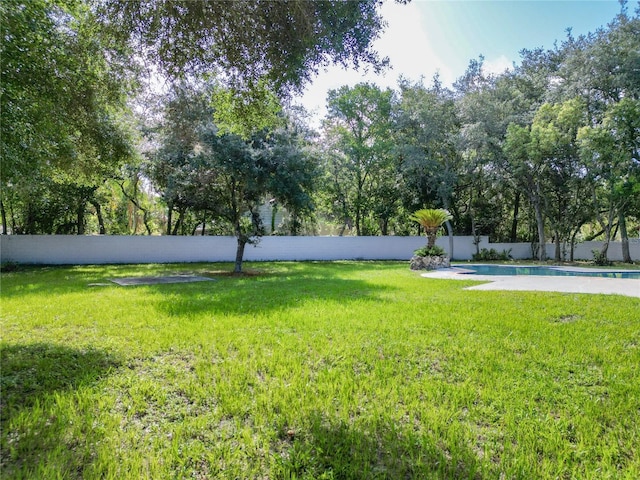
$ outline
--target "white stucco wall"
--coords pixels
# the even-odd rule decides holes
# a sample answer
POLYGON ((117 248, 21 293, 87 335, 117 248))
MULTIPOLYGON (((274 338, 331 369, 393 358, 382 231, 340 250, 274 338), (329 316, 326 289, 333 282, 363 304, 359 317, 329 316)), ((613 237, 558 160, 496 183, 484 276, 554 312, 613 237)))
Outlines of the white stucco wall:
MULTIPOLYGON (((149 263, 234 261, 237 241, 234 237, 200 236, 127 236, 5 235, 0 237, 0 261, 35 264, 95 264, 118 263, 149 263)), ((244 260, 408 260, 414 250, 426 244, 425 237, 327 237, 323 236, 307 237, 268 236, 262 238, 257 246, 247 245, 244 260)), ((531 245, 527 243, 513 244, 489 244, 487 237, 482 237, 479 248, 493 248, 499 252, 511 249, 512 257, 517 259, 532 258, 531 245)), ((454 237, 453 259, 458 260, 470 260, 476 249, 472 237, 454 237)), ((593 259, 591 250, 600 247, 601 242, 587 242, 576 247, 575 259, 593 259)), ((615 241, 609 248, 609 259, 622 260, 621 245, 615 241)), ((640 240, 634 238, 631 242, 631 255, 634 260, 640 260, 640 240)), ((439 237, 436 243, 449 252, 449 237, 439 237)), ((547 245, 547 254, 553 259, 554 245, 547 245)))

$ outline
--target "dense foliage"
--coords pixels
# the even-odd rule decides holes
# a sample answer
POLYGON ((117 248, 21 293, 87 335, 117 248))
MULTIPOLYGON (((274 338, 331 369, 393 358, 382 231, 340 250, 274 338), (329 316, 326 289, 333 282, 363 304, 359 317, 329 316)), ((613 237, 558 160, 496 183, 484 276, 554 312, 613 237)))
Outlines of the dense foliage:
POLYGON ((611 239, 621 239, 628 262, 628 238, 637 235, 640 217, 640 9, 630 14, 625 5, 607 27, 582 37, 567 37, 552 49, 523 50, 518 66, 500 75, 485 74, 482 57, 470 61, 467 71, 449 89, 436 77, 428 84, 401 79, 395 91, 367 83, 329 91, 327 116, 318 132, 311 131, 302 112, 280 106, 328 62, 383 67, 385 63, 370 47, 384 25, 378 13, 379 2, 197 2, 129 1, 39 0, 27 3, 12 0, 2 3, 2 154, 1 197, 2 225, 5 233, 102 233, 233 234, 250 242, 264 232, 287 234, 407 235, 420 233, 409 214, 423 208, 450 210, 452 232, 500 241, 531 241, 544 259, 543 243, 554 242, 556 259, 570 259, 577 241, 603 238, 603 259, 611 239), (160 97, 132 88, 141 77, 141 64, 161 74, 168 86, 160 97), (132 122, 131 105, 139 118, 132 122))
POLYGON ((357 66, 364 64, 379 70, 387 63, 370 46, 383 27, 383 21, 378 12, 382 0, 343 1, 339 0, 299 0, 288 2, 265 0, 240 1, 236 0, 190 0, 182 3, 171 0, 103 0, 98 3, 98 16, 104 26, 118 38, 134 46, 171 78, 202 74, 219 79, 231 94, 219 96, 226 108, 217 110, 219 118, 231 132, 248 135, 256 121, 265 126, 275 113, 272 92, 279 96, 300 90, 319 69, 331 63, 357 66))
POLYGON ((1 71, 0 92, 0 107, 2 114, 0 137, 2 208, 3 230, 7 230, 5 201, 11 209, 12 231, 16 233, 53 233, 84 232, 84 216, 87 204, 100 202, 97 190, 124 163, 134 156, 126 112, 127 95, 133 90, 127 79, 126 48, 111 44, 96 30, 93 16, 82 2, 73 0, 37 0, 29 1, 9 0, 0 4, 0 21, 2 40, 0 44, 1 71))

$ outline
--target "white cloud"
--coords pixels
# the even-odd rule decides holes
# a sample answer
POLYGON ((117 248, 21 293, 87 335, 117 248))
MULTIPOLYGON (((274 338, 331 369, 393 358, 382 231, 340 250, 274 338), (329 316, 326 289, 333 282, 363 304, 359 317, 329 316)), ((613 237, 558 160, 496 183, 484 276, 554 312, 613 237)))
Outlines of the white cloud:
POLYGON ((388 29, 376 45, 380 52, 390 58, 393 69, 384 76, 384 86, 395 86, 400 73, 408 78, 416 80, 423 76, 429 81, 437 71, 448 81, 452 74, 443 61, 434 50, 425 31, 425 24, 423 20, 423 10, 415 3, 404 5, 386 2, 380 12, 388 22, 388 29))
POLYGON ((483 65, 483 69, 485 73, 498 75, 503 73, 507 70, 513 70, 513 61, 509 59, 504 55, 502 55, 497 58, 489 60, 485 59, 483 65))

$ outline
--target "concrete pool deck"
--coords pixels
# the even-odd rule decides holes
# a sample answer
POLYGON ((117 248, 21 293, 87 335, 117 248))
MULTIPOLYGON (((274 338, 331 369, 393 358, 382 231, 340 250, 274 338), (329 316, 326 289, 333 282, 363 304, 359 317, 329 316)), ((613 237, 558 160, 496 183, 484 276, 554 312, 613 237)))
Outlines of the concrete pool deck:
POLYGON ((423 277, 428 278, 461 280, 484 281, 489 283, 467 287, 470 290, 503 290, 526 291, 539 291, 594 294, 616 294, 640 298, 640 279, 628 279, 570 276, 511 275, 507 276, 468 274, 462 273, 462 269, 455 268, 443 269, 420 274, 423 277))

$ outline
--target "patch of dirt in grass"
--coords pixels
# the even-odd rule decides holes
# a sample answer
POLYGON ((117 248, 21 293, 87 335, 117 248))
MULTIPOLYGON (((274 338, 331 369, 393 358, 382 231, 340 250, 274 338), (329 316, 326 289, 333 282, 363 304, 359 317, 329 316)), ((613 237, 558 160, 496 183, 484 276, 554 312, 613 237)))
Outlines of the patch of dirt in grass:
POLYGON ((201 275, 209 277, 234 277, 238 278, 247 277, 252 277, 265 276, 270 273, 265 271, 259 270, 245 270, 239 273, 231 271, 219 270, 208 270, 200 272, 201 275))
POLYGON ((582 315, 574 314, 570 314, 568 315, 564 315, 557 317, 552 318, 551 321, 553 323, 562 323, 560 324, 568 323, 572 323, 577 321, 583 318, 582 315))

